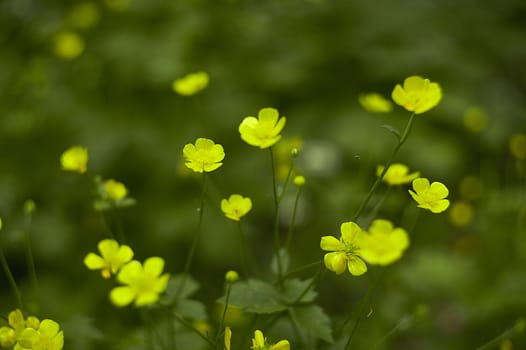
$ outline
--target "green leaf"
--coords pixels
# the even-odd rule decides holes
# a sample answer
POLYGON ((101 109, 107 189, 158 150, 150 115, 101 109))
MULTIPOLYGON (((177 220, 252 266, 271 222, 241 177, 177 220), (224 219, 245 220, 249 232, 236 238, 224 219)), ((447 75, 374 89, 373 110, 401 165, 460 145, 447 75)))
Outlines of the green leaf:
POLYGON ((177 303, 174 309, 175 312, 185 318, 196 320, 204 320, 208 319, 208 318, 204 304, 198 301, 189 299, 180 299, 177 303))
POLYGON ((301 300, 297 300, 300 296, 307 288, 312 281, 312 279, 303 280, 303 281, 297 278, 289 279, 284 281, 284 290, 282 294, 282 297, 285 302, 289 304, 297 302, 306 303, 314 301, 318 293, 311 288, 301 298, 301 300))
MULTIPOLYGON (((261 314, 267 314, 282 311, 287 309, 287 306, 282 302, 279 294, 275 288, 269 283, 263 281, 252 279, 249 280, 235 283, 232 287, 230 295, 229 304, 237 306, 242 308, 246 311, 261 314)), ((217 300, 224 305, 225 302, 225 296, 217 300)))
POLYGON ((394 127, 390 125, 381 125, 381 127, 386 129, 389 130, 400 142, 401 135, 399 131, 394 127))
POLYGON ((178 292, 180 293, 178 297, 181 299, 185 299, 194 293, 199 289, 199 283, 194 279, 190 276, 187 277, 184 283, 183 289, 179 292, 179 288, 183 280, 183 274, 177 274, 179 275, 172 276, 169 281, 167 286, 166 293, 166 298, 167 300, 174 302, 178 292))
POLYGON ((307 306, 302 306, 289 309, 291 317, 299 329, 306 335, 321 339, 332 344, 333 340, 329 317, 325 313, 322 308, 316 305, 309 305, 307 306))

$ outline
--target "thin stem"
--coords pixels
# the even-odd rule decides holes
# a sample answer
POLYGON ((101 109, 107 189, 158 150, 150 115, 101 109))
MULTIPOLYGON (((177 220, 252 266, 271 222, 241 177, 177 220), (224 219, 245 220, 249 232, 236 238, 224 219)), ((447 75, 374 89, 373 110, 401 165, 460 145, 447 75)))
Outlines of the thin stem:
POLYGON ((301 188, 299 186, 296 194, 292 213, 291 220, 287 234, 285 246, 285 248, 287 252, 290 250, 290 246, 292 239, 293 234, 293 230, 296 218, 297 210, 298 205, 301 192, 301 188))
POLYGON ((506 339, 508 339, 517 334, 525 332, 524 331, 524 320, 520 319, 515 325, 515 326, 504 331, 503 333, 491 340, 481 346, 476 348, 476 350, 483 350, 494 349, 496 345, 500 344, 500 342, 506 339))
POLYGON ((241 265, 244 276, 248 276, 249 267, 248 264, 248 253, 247 255, 248 246, 246 238, 242 229, 241 222, 242 221, 238 221, 237 224, 238 230, 240 237, 240 253, 241 265))
POLYGON ((30 276, 31 280, 32 280, 33 288, 38 299, 39 294, 38 291, 38 282, 36 270, 32 248, 30 234, 30 230, 32 223, 32 210, 26 210, 25 212, 26 226, 24 234, 25 245, 26 251, 26 258, 30 276))
POLYGON ((180 316, 176 313, 174 311, 173 315, 176 320, 184 326, 195 333, 208 343, 208 345, 213 349, 217 348, 216 347, 215 343, 202 333, 190 324, 180 316))
POLYGON ((13 276, 9 267, 1 246, 0 247, 0 263, 1 263, 11 287, 12 290, 14 294, 19 308, 22 310, 24 309, 22 301, 21 294, 18 288, 15 280, 13 276))
POLYGON ((227 311, 228 309, 230 296, 232 287, 232 283, 228 282, 227 283, 226 294, 225 299, 225 303, 222 315, 217 333, 216 339, 215 343, 217 344, 219 340, 221 333, 223 330, 225 322, 227 311))
POLYGON ((206 172, 203 171, 202 184, 202 190, 200 200, 200 205, 198 209, 198 222, 197 233, 194 237, 190 250, 189 254, 185 263, 183 274, 181 282, 177 291, 175 301, 179 298, 181 292, 183 291, 185 283, 191 267, 197 246, 202 235, 202 226, 204 207, 205 192, 206 178, 206 172))
POLYGON ((412 113, 404 131, 392 153, 389 159, 385 165, 383 170, 374 183, 367 195, 362 202, 358 209, 353 216, 352 221, 356 221, 359 217, 371 198, 374 192, 382 180, 385 175, 398 152, 401 147, 407 139, 410 133, 414 120, 415 115, 416 114, 412 113))
POLYGON ((319 265, 323 262, 319 261, 315 261, 317 262, 310 263, 302 266, 290 271, 287 273, 283 275, 283 277, 284 279, 300 272, 311 268, 319 265))
POLYGON ((281 281, 281 277, 283 273, 283 269, 282 264, 280 250, 281 245, 279 237, 279 210, 280 198, 278 197, 277 188, 275 169, 274 158, 273 154, 272 147, 269 148, 270 152, 271 164, 273 187, 273 195, 275 208, 274 209, 274 222, 273 226, 274 236, 275 252, 278 270, 278 281, 281 281))
POLYGON ((301 300, 310 290, 321 278, 324 274, 326 270, 322 265, 315 274, 311 281, 304 290, 300 294, 292 304, 296 304, 301 301, 301 300))

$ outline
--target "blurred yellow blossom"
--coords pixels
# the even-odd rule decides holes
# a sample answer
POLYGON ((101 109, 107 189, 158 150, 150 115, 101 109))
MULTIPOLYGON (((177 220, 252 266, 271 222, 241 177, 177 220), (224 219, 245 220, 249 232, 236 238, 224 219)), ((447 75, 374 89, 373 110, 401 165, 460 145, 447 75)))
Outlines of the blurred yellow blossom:
POLYGON ((295 176, 293 180, 294 185, 296 185, 298 187, 302 187, 306 184, 306 180, 304 176, 300 175, 296 176, 295 176))
POLYGON ((461 181, 459 187, 459 191, 461 195, 464 199, 468 199, 470 200, 477 199, 481 194, 482 189, 482 185, 480 181, 477 177, 473 176, 465 176, 461 181))
POLYGON ((78 34, 74 32, 68 31, 57 33, 54 38, 54 43, 53 50, 56 56, 63 59, 67 60, 71 60, 81 55, 85 48, 85 43, 83 38, 78 34))
POLYGON ((33 316, 30 316, 25 320, 21 310, 17 309, 8 314, 8 326, 4 326, 0 327, 0 346, 4 348, 8 348, 14 346, 19 339, 23 331, 27 328, 31 328, 38 329, 40 323, 39 319, 33 316))
POLYGON ((104 189, 109 198, 116 201, 126 197, 128 191, 124 184, 115 180, 111 179, 104 181, 104 189))
POLYGON ((487 128, 487 117, 486 112, 481 107, 474 106, 467 109, 464 114, 463 119, 463 123, 465 128, 470 132, 475 133, 479 133, 483 131, 487 128))
POLYGON ((185 165, 195 172, 210 172, 220 167, 225 156, 223 146, 219 144, 215 144, 212 140, 204 138, 198 138, 195 142, 195 144, 186 144, 183 149, 183 153, 185 160, 185 165))
POLYGON ((225 346, 225 350, 230 350, 231 348, 231 342, 232 332, 230 327, 225 327, 224 340, 225 346))
POLYGON ((521 133, 516 133, 510 137, 509 143, 509 147, 512 154, 515 158, 522 160, 526 159, 526 135, 521 133))
POLYGON ((30 328, 25 328, 21 334, 16 347, 15 345, 15 350, 62 350, 64 343, 64 336, 63 331, 61 331, 58 323, 49 319, 45 319, 40 322, 38 329, 30 328))
POLYGON ((209 80, 209 76, 206 72, 200 71, 201 72, 192 73, 188 74, 181 78, 175 80, 172 86, 173 90, 177 93, 184 96, 190 96, 195 94, 204 89, 208 86, 209 80))
POLYGON ((398 260, 409 245, 409 237, 406 231, 402 228, 395 228, 389 220, 377 219, 372 222, 367 235, 365 236, 360 254, 368 263, 375 265, 388 265, 398 260))
POLYGON ((152 304, 158 301, 159 295, 165 291, 169 278, 169 274, 165 274, 161 275, 163 271, 165 262, 161 257, 149 257, 142 265, 139 261, 134 260, 122 267, 117 276, 117 280, 126 286, 120 286, 111 290, 110 295, 110 299, 114 305, 121 307, 125 306, 134 301, 135 306, 139 307, 152 304))
POLYGON ((425 178, 417 178, 412 182, 414 191, 409 190, 409 192, 420 208, 427 209, 434 213, 439 213, 445 211, 449 206, 449 200, 445 199, 448 196, 449 192, 446 186, 439 182, 434 182, 430 184, 429 180, 425 178))
POLYGON ((110 9, 116 11, 124 11, 129 8, 132 2, 132 0, 104 0, 105 5, 110 9))
POLYGON ((238 221, 251 210, 252 206, 252 202, 250 198, 242 196, 238 194, 233 194, 227 199, 222 199, 221 204, 221 209, 227 218, 232 219, 230 220, 238 221))
POLYGON ((88 151, 86 147, 78 146, 72 146, 62 153, 60 160, 61 164, 63 170, 84 173, 87 171, 88 151))
POLYGON ((366 111, 374 113, 386 113, 391 112, 393 107, 391 102, 383 97, 381 94, 375 93, 367 93, 365 94, 360 94, 358 99, 360 104, 366 111))
POLYGON ((250 145, 258 147, 262 149, 270 147, 279 141, 282 138, 280 134, 285 125, 286 121, 285 117, 280 118, 278 110, 271 108, 262 108, 258 114, 258 118, 251 116, 245 117, 238 128, 242 139, 250 145))
MULTIPOLYGON (((409 169, 406 165, 399 163, 393 163, 388 169, 383 178, 383 181, 392 186, 405 184, 409 183, 415 179, 420 176, 420 172, 409 173, 409 169)), ((384 166, 380 165, 377 168, 376 176, 380 176, 384 169, 384 166)))
POLYGON ((451 204, 451 208, 448 212, 450 221, 452 225, 459 227, 463 227, 469 225, 473 221, 474 215, 474 209, 472 205, 467 202, 463 201, 456 201, 451 204))
POLYGON ((325 254, 324 261, 326 268, 338 274, 343 273, 347 268, 352 275, 358 276, 364 274, 367 270, 367 266, 361 258, 361 249, 365 234, 361 228, 355 222, 346 222, 341 225, 341 236, 339 240, 332 236, 323 236, 321 239, 320 246, 322 250, 331 252, 325 254))
POLYGON ((403 107, 407 110, 416 114, 421 114, 435 107, 440 101, 442 97, 442 93, 439 84, 423 78, 419 76, 412 76, 404 79, 403 87, 399 84, 396 85, 392 93, 392 98, 395 103, 403 107))
POLYGON ((225 281, 229 283, 233 283, 239 280, 239 275, 237 271, 233 270, 229 270, 225 275, 225 281))
POLYGON ((78 28, 88 28, 92 27, 97 24, 100 16, 98 8, 94 2, 81 2, 83 3, 76 4, 71 10, 69 14, 69 20, 72 25, 78 28))
POLYGON ((288 340, 282 340, 277 343, 273 345, 268 344, 266 339, 263 334, 260 330, 256 330, 254 336, 252 340, 252 347, 250 347, 254 350, 288 350, 290 349, 290 345, 288 340))
POLYGON ((192 322, 192 326, 203 335, 207 336, 211 334, 213 329, 211 324, 208 321, 204 320, 196 320, 192 322))
POLYGON ((107 279, 113 274, 115 274, 126 264, 132 260, 134 254, 132 249, 126 245, 119 245, 118 242, 112 239, 106 239, 98 242, 98 249, 101 255, 100 256, 94 253, 88 253, 84 259, 84 263, 89 270, 100 270, 103 277, 107 279))

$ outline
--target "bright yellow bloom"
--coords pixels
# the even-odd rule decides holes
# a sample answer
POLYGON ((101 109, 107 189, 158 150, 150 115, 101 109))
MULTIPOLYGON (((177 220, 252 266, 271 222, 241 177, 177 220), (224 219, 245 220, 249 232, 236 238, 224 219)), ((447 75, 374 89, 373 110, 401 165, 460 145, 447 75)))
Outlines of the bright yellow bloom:
POLYGON ((304 176, 300 175, 294 177, 293 182, 297 187, 302 187, 306 184, 306 180, 304 176))
MULTIPOLYGON (((388 169, 383 178, 383 181, 392 186, 405 184, 409 183, 421 175, 419 172, 414 172, 409 174, 409 169, 406 165, 399 163, 393 163, 388 169)), ((379 177, 384 169, 384 166, 378 165, 376 175, 379 177)))
POLYGON ((359 102, 364 109, 369 112, 376 113, 386 113, 391 112, 393 107, 391 102, 383 97, 383 96, 377 93, 369 93, 365 94, 360 94, 359 98, 359 102))
POLYGON ((60 161, 61 161, 61 166, 63 170, 84 173, 87 171, 88 151, 86 147, 78 146, 72 146, 62 153, 60 161))
POLYGON ((127 189, 123 183, 116 181, 112 179, 108 179, 110 180, 105 181, 103 187, 104 185, 104 190, 110 199, 117 201, 125 197, 126 197, 127 193, 128 193, 127 189))
POLYGON ((398 260, 409 245, 409 237, 406 231, 402 228, 395 228, 389 220, 378 219, 373 221, 365 238, 360 253, 363 258, 369 263, 375 265, 388 265, 398 260))
POLYGON ((232 332, 230 327, 226 327, 225 330, 224 336, 225 350, 230 350, 231 348, 231 342, 232 332))
POLYGON ((464 227, 470 224, 473 220, 475 212, 473 206, 467 202, 463 201, 457 201, 452 203, 450 210, 448 211, 450 222, 455 226, 460 227, 464 227))
POLYGON ((132 249, 126 245, 119 245, 117 241, 110 239, 106 239, 98 242, 98 249, 101 254, 101 256, 91 253, 87 254, 84 260, 84 264, 91 270, 101 270, 102 277, 108 279, 112 274, 115 274, 126 264, 132 260, 134 254, 132 249))
POLYGON ((201 72, 192 73, 185 76, 174 81, 172 87, 175 92, 181 95, 186 96, 191 96, 204 89, 208 86, 209 80, 209 75, 205 72, 199 71, 201 72))
POLYGON ((262 149, 270 147, 279 141, 282 138, 280 134, 285 125, 286 121, 285 117, 280 118, 278 110, 271 108, 262 108, 258 114, 258 119, 253 116, 248 116, 244 118, 238 129, 242 139, 250 145, 258 147, 262 149))
POLYGON ((81 55, 85 48, 85 43, 83 38, 76 33, 67 31, 56 34, 54 41, 54 45, 53 49, 56 56, 66 60, 71 60, 81 55))
POLYGON ((518 133, 511 136, 509 142, 509 147, 511 152, 515 158, 522 160, 526 159, 526 135, 524 134, 518 133))
POLYGON ((9 326, 0 327, 0 346, 4 348, 8 348, 14 346, 19 339, 23 331, 27 328, 31 328, 38 329, 40 323, 39 319, 33 316, 30 316, 25 320, 21 310, 17 309, 8 313, 8 322, 9 326))
POLYGON ((326 268, 338 274, 343 273, 347 268, 352 275, 357 276, 364 274, 367 270, 367 266, 361 258, 361 248, 365 234, 361 228, 355 222, 346 222, 341 225, 341 236, 339 240, 332 236, 323 236, 321 239, 320 246, 322 250, 332 252, 325 254, 324 261, 326 268))
POLYGON ((149 257, 142 265, 139 261, 134 260, 122 267, 117 276, 117 280, 121 283, 127 285, 114 288, 110 293, 110 299, 115 306, 122 307, 127 305, 135 300, 135 306, 139 307, 155 303, 159 299, 159 295, 165 291, 169 278, 169 274, 165 274, 161 275, 163 271, 165 262, 161 257, 149 257))
POLYGON ((407 110, 416 114, 421 114, 435 107, 440 101, 442 97, 441 88, 438 83, 432 82, 419 76, 412 76, 405 79, 404 82, 403 87, 399 84, 396 85, 392 93, 392 98, 395 103, 403 107, 407 110))
POLYGON ((449 206, 449 200, 445 199, 448 196, 449 192, 446 186, 439 182, 433 182, 430 186, 429 180, 425 178, 417 178, 412 182, 414 191, 409 190, 409 192, 420 208, 427 209, 435 213, 439 213, 445 211, 449 206))
POLYGON ((38 329, 27 328, 23 331, 17 344, 14 348, 14 350, 62 350, 64 343, 64 336, 63 331, 61 331, 58 323, 49 319, 44 319, 40 324, 38 329))
POLYGON ((254 336, 252 340, 252 347, 250 347, 254 350, 290 350, 290 345, 288 341, 289 340, 282 340, 277 343, 273 345, 269 345, 266 340, 263 334, 260 330, 256 330, 254 336))
POLYGON ((233 194, 227 199, 222 199, 221 204, 221 209, 227 218, 232 219, 230 220, 238 221, 251 210, 252 206, 252 202, 250 198, 246 197, 242 197, 241 195, 237 194, 233 194))
POLYGON ((222 145, 216 144, 212 140, 204 138, 198 138, 194 144, 186 144, 183 149, 183 153, 185 160, 185 165, 195 172, 210 172, 222 166, 222 160, 224 159, 225 155, 222 145))

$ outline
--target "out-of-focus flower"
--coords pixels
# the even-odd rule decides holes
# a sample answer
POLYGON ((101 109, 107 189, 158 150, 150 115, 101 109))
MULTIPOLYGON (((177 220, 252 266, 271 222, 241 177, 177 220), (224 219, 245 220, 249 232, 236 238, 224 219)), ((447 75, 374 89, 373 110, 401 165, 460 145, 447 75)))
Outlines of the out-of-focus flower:
POLYGON ((473 200, 479 198, 481 194, 482 189, 482 185, 480 181, 477 177, 473 176, 465 176, 461 181, 459 187, 459 191, 461 195, 464 199, 473 200))
POLYGON ((172 86, 173 90, 177 93, 184 96, 190 96, 195 94, 199 92, 207 87, 209 82, 209 76, 206 72, 200 71, 201 72, 192 73, 188 74, 181 78, 175 80, 172 86))
POLYGON ((110 9, 116 11, 123 11, 127 10, 130 6, 132 2, 132 0, 104 0, 105 5, 110 9))
POLYGON ((14 349, 17 350, 62 350, 64 343, 64 336, 63 331, 61 331, 58 323, 49 319, 45 319, 39 323, 39 329, 29 328, 25 328, 21 334, 17 344, 14 349))
POLYGON ((239 280, 239 276, 238 272, 233 270, 229 270, 225 275, 225 281, 229 283, 233 283, 239 280))
POLYGON ((522 160, 526 159, 526 135, 521 133, 518 133, 511 136, 509 142, 509 147, 512 154, 515 158, 522 160))
POLYGON ((115 306, 122 307, 127 305, 134 301, 135 306, 139 307, 152 304, 158 301, 159 295, 165 291, 169 278, 169 274, 162 274, 165 262, 161 257, 151 257, 145 260, 144 265, 135 259, 121 268, 117 276, 117 280, 126 286, 115 287, 110 293, 110 299, 115 306))
POLYGON ((456 201, 451 204, 451 208, 448 212, 450 221, 452 225, 459 227, 464 227, 468 225, 473 221, 474 215, 474 209, 472 205, 467 202, 463 201, 456 201))
POLYGON ((128 190, 124 184, 118 181, 111 179, 104 181, 98 176, 95 179, 95 184, 97 189, 98 195, 94 202, 94 209, 100 211, 109 210, 115 208, 123 208, 131 206, 135 204, 135 199, 128 196, 128 190))
POLYGON ((366 94, 360 94, 358 99, 360 104, 366 111, 374 113, 387 113, 391 112, 393 107, 391 102, 383 97, 383 96, 377 93, 368 93, 366 94))
POLYGON ((485 111, 481 108, 476 106, 468 108, 464 114, 463 119, 463 123, 465 128, 470 132, 475 133, 479 133, 483 131, 487 128, 487 116, 485 111))
POLYGON ((87 171, 88 153, 87 147, 79 146, 72 146, 62 153, 60 161, 63 170, 84 173, 87 171))
POLYGON ((245 117, 238 128, 242 139, 250 145, 258 147, 262 149, 270 147, 279 141, 282 138, 280 134, 285 125, 286 121, 285 117, 280 118, 278 110, 271 108, 263 108, 258 112, 258 117, 250 116, 245 117))
POLYGON ((423 78, 419 76, 412 76, 404 79, 403 87, 399 84, 396 85, 392 93, 392 98, 395 103, 403 107, 407 110, 416 114, 421 114, 431 109, 437 105, 442 98, 442 93, 439 84, 423 78))
POLYGON ((224 339, 225 347, 226 350, 230 350, 231 348, 231 342, 232 332, 230 327, 225 327, 224 339))
POLYGON ((358 276, 364 274, 367 270, 367 266, 361 258, 361 249, 365 234, 359 226, 353 222, 346 222, 341 225, 341 237, 338 239, 332 236, 323 236, 321 239, 320 246, 322 250, 331 252, 325 254, 324 261, 326 268, 338 274, 343 273, 347 268, 352 275, 358 276))
POLYGON ((101 274, 105 279, 110 278, 111 274, 115 274, 126 264, 132 260, 134 254, 132 249, 126 245, 119 245, 117 241, 110 239, 106 239, 98 242, 98 249, 101 255, 100 256, 94 253, 88 253, 84 259, 84 263, 87 268, 91 270, 101 270, 101 274))
POLYGON ((104 188, 105 192, 108 196, 111 199, 117 201, 127 196, 128 191, 124 184, 115 180, 111 179, 104 181, 104 188))
MULTIPOLYGON (((382 180, 388 184, 392 186, 405 184, 409 183, 421 175, 417 172, 409 173, 409 169, 406 165, 399 163, 394 163, 389 167, 382 180)), ((380 176, 384 169, 384 166, 378 165, 376 175, 380 176)))
POLYGON ((195 142, 195 144, 186 144, 183 149, 183 153, 185 160, 185 165, 195 172, 210 172, 222 166, 222 161, 225 157, 225 153, 222 145, 216 144, 212 140, 204 138, 198 138, 195 142))
MULTIPOLYGON (((273 149, 273 153, 275 161, 276 169, 276 178, 282 181, 286 179, 290 172, 293 165, 293 159, 297 158, 300 154, 304 143, 303 139, 299 137, 286 137, 288 138, 283 138, 275 145, 273 149)), ((293 170, 291 174, 295 174, 293 170)))
POLYGON ((446 210, 449 206, 449 200, 445 199, 448 196, 449 192, 446 186, 439 182, 434 182, 430 184, 429 180, 425 178, 417 178, 412 182, 414 191, 409 190, 409 192, 420 208, 427 209, 434 213, 440 213, 446 210))
POLYGON ((295 176, 293 180, 294 185, 298 187, 302 187, 306 184, 306 180, 304 176, 300 175, 296 176, 295 176))
POLYGON ((0 327, 0 346, 4 348, 9 348, 15 345, 19 339, 23 331, 27 328, 31 328, 38 329, 40 323, 39 319, 33 316, 30 316, 25 320, 21 310, 17 309, 8 313, 8 322, 9 326, 4 326, 0 327))
POLYGON ((90 28, 97 24, 100 16, 98 8, 94 2, 84 2, 78 4, 73 7, 69 14, 69 22, 74 26, 78 28, 90 28))
POLYGON ((221 202, 221 209, 227 218, 232 219, 230 220, 238 221, 251 210, 252 206, 252 202, 250 198, 242 196, 238 194, 233 194, 227 199, 223 199, 221 202))
POLYGON ((74 32, 68 31, 64 31, 66 32, 61 32, 55 35, 54 39, 54 43, 53 50, 56 56, 65 60, 71 60, 77 57, 82 54, 85 48, 85 43, 83 38, 78 34, 74 32))
POLYGON ((388 265, 400 259, 404 251, 409 245, 409 237, 406 231, 402 228, 395 228, 389 220, 378 219, 373 221, 368 232, 365 236, 360 255, 369 263, 375 265, 388 265))
POLYGON ((290 350, 290 345, 288 340, 282 340, 277 343, 273 345, 268 344, 266 339, 263 334, 260 330, 256 330, 254 336, 252 340, 252 347, 250 347, 254 350, 290 350))

